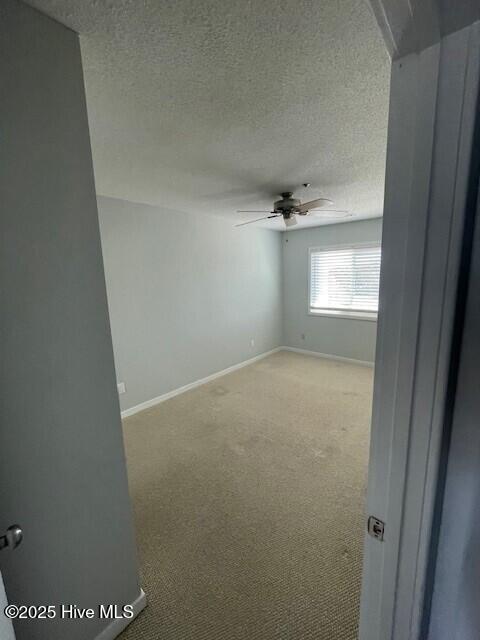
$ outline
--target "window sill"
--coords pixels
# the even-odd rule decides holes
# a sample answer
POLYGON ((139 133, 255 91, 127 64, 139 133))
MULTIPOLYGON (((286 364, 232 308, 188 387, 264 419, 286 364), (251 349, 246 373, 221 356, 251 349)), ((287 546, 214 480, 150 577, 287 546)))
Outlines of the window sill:
POLYGON ((329 310, 317 310, 309 309, 308 315, 319 317, 340 318, 352 319, 370 321, 376 322, 378 315, 376 312, 341 311, 329 310))

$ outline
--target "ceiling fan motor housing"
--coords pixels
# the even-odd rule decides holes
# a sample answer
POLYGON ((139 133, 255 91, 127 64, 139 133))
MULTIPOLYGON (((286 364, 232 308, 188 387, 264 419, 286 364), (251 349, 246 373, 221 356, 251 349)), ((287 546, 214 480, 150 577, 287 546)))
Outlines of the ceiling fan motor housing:
POLYGON ((292 214, 296 213, 297 208, 299 207, 301 203, 299 199, 293 198, 293 192, 285 192, 281 194, 282 198, 274 203, 274 211, 278 212, 283 214, 284 218, 289 218, 292 214))

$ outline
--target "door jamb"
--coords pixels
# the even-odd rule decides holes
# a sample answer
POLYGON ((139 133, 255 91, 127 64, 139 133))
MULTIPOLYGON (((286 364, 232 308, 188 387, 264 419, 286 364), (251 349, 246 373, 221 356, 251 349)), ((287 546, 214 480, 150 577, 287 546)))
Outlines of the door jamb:
POLYGON ((447 392, 470 166, 480 73, 480 23, 475 24, 440 37, 438 41, 419 51, 411 51, 393 61, 388 139, 380 297, 367 511, 386 523, 384 543, 366 536, 359 640, 416 640, 421 637, 423 606, 447 392))

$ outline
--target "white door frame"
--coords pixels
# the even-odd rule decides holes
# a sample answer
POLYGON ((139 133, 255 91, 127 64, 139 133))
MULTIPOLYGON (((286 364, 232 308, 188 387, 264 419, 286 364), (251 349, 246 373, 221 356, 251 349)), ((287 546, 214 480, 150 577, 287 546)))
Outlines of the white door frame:
POLYGON ((382 250, 382 266, 367 507, 367 513, 386 522, 384 542, 366 535, 359 640, 417 640, 421 638, 429 551, 451 358, 451 351, 470 176, 472 138, 475 122, 480 73, 480 22, 448 32, 444 15, 433 0, 372 0, 372 5, 393 58, 392 67, 382 250))

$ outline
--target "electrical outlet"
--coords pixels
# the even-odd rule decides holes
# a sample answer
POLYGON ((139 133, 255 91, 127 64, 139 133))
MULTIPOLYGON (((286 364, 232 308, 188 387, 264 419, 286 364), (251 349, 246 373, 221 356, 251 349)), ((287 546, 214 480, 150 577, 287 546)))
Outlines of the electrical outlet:
POLYGON ((250 346, 253 347, 255 346, 255 340, 252 338, 250 341, 250 346))
POLYGON ((124 382, 122 382, 117 384, 117 388, 119 395, 124 394, 126 391, 126 387, 124 382))

